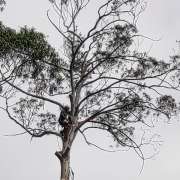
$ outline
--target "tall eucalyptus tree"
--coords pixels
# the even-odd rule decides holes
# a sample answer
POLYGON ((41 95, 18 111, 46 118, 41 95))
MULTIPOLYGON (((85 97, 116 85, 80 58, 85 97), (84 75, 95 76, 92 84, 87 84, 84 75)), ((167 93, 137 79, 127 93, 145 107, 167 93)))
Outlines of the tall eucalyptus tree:
POLYGON ((169 94, 170 90, 178 90, 179 86, 179 77, 177 56, 173 57, 171 62, 160 61, 147 55, 147 53, 134 50, 134 42, 139 35, 136 26, 136 22, 143 7, 139 0, 104 0, 97 10, 97 15, 93 25, 87 27, 84 33, 81 31, 79 19, 83 16, 87 16, 86 11, 93 0, 70 0, 57 2, 56 0, 50 0, 59 20, 59 24, 56 24, 50 16, 48 10, 47 15, 49 20, 59 33, 63 41, 63 48, 59 54, 47 41, 45 36, 41 33, 29 28, 25 27, 17 31, 0 24, 0 72, 1 108, 7 113, 8 117, 16 123, 29 134, 34 138, 39 138, 48 135, 56 136, 61 140, 62 144, 59 150, 55 153, 61 164, 61 180, 70 180, 70 154, 72 145, 78 133, 82 134, 87 143, 92 144, 87 139, 86 132, 92 129, 100 130, 109 133, 114 141, 120 146, 134 148, 139 154, 143 158, 141 151, 142 141, 139 145, 134 138, 134 131, 136 127, 144 125, 149 127, 149 118, 162 117, 171 118, 178 110, 177 103, 173 97, 169 94))

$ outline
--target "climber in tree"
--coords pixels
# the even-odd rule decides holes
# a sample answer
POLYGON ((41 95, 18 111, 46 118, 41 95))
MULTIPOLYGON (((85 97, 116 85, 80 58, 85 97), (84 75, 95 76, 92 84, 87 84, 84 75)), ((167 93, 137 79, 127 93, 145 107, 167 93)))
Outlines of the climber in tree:
POLYGON ((59 119, 58 121, 61 126, 63 127, 69 123, 70 118, 70 114, 69 107, 67 106, 65 106, 62 110, 60 114, 59 119))

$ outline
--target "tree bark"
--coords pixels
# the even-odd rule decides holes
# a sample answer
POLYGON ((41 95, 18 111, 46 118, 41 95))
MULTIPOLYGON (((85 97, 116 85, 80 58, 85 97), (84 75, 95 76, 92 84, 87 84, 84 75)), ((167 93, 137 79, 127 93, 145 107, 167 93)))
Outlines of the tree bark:
POLYGON ((54 154, 56 155, 60 162, 61 168, 60 180, 70 180, 70 152, 71 148, 75 135, 74 131, 69 132, 70 129, 64 129, 63 136, 63 146, 62 151, 58 151, 54 154), (67 130, 67 132, 65 131, 67 130))
POLYGON ((76 126, 74 126, 71 124, 67 124, 64 128, 62 132, 61 131, 62 137, 62 143, 63 141, 62 149, 61 151, 57 151, 55 154, 58 158, 60 161, 61 169, 61 173, 60 180, 70 180, 70 171, 71 173, 70 166, 70 152, 72 144, 77 133, 76 128, 76 126))
POLYGON ((60 180, 69 180, 70 178, 70 153, 67 154, 60 159, 61 167, 61 175, 60 180))
POLYGON ((70 151, 67 152, 69 153, 63 154, 60 152, 62 151, 57 151, 55 154, 59 160, 60 161, 61 171, 60 176, 60 180, 69 180, 70 178, 70 151))

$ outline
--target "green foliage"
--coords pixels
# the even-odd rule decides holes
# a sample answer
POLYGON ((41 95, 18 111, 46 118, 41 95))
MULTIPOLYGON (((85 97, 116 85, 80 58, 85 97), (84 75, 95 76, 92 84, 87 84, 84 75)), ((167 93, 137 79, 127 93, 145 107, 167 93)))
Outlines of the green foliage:
MULTIPOLYGON (((16 31, 10 28, 6 27, 0 22, 0 53, 1 79, 6 79, 10 82, 12 80, 15 85, 27 92, 30 93, 41 96, 49 96, 64 91, 62 86, 64 79, 64 69, 61 67, 65 67, 66 65, 61 58, 59 58, 58 54, 49 44, 43 34, 36 31, 32 28, 25 27, 20 29, 20 31, 16 31)), ((13 116, 9 116, 16 119, 22 124, 24 128, 31 130, 37 134, 43 131, 52 130, 57 129, 57 118, 55 122, 56 117, 52 112, 50 116, 49 111, 44 110, 44 101, 32 97, 26 96, 25 97, 21 91, 22 94, 18 94, 14 96, 20 96, 20 100, 16 99, 17 102, 12 106, 12 111, 8 109, 9 112, 13 113, 13 116), (40 129, 35 131, 32 129, 40 129)), ((8 86, 2 83, 0 87, 0 92, 3 98, 5 97, 8 86)), ((7 95, 10 96, 9 90, 7 95)))
POLYGON ((6 4, 7 3, 3 0, 0 0, 0 11, 3 11, 6 4))
POLYGON ((79 15, 82 9, 88 6, 89 1, 76 1, 64 1, 58 4, 54 1, 50 1, 58 14, 61 24, 56 26, 47 14, 52 25, 57 29, 63 40, 64 45, 61 55, 48 43, 45 36, 41 33, 32 28, 25 27, 17 31, 0 24, 0 46, 1 86, 0 91, 1 95, 6 101, 6 110, 10 118, 27 130, 32 135, 40 136, 47 132, 61 137, 61 135, 58 129, 58 123, 59 107, 61 111, 67 104, 70 108, 69 116, 71 120, 70 128, 74 129, 74 134, 79 131, 83 134, 87 130, 94 128, 104 130, 111 134, 114 140, 120 145, 138 148, 133 139, 134 132, 137 126, 152 126, 147 119, 164 116, 169 119, 178 111, 177 103, 173 97, 169 95, 169 91, 179 90, 177 85, 180 79, 178 57, 173 57, 171 62, 160 61, 144 52, 137 52, 134 48, 133 43, 139 35, 135 24, 136 18, 143 9, 140 2, 135 0, 112 0, 106 1, 98 10, 94 25, 83 34, 76 23, 79 15), (11 104, 9 99, 13 99, 16 103, 11 104), (20 94, 22 98, 14 98, 20 94), (53 108, 58 105, 58 109, 53 108), (52 112, 49 111, 49 106, 52 112))
POLYGON ((34 29, 30 29, 26 27, 22 28, 17 33, 15 30, 5 27, 1 22, 0 27, 0 61, 2 70, 7 69, 12 70, 11 76, 15 76, 23 82, 24 81, 29 82, 29 89, 37 94, 41 94, 44 92, 51 94, 55 93, 61 89, 60 85, 63 80, 63 74, 62 76, 63 71, 61 68, 64 62, 60 59, 58 55, 55 51, 48 43, 45 38, 43 34, 35 31, 34 29))

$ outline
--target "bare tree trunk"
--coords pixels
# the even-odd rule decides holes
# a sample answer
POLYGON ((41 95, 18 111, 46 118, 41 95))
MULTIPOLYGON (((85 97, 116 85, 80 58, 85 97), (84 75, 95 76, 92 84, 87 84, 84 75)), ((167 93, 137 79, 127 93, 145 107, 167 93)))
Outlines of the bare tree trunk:
POLYGON ((62 157, 60 161, 61 163, 61 175, 60 180, 69 180, 70 178, 70 154, 69 152, 66 156, 62 157))
POLYGON ((54 154, 57 156, 60 161, 61 169, 61 173, 60 180, 70 180, 70 154, 71 146, 73 142, 75 135, 73 131, 70 134, 69 132, 70 128, 66 133, 66 129, 64 129, 63 144, 63 146, 62 151, 58 151, 54 154))
POLYGON ((60 160, 61 172, 60 176, 60 180, 69 180, 70 178, 70 151, 68 151, 68 153, 63 154, 59 151, 58 153, 58 150, 55 154, 58 158, 60 160))
POLYGON ((61 168, 61 173, 60 180, 70 180, 70 171, 71 173, 70 166, 70 152, 72 144, 77 133, 76 128, 75 126, 67 126, 69 125, 65 126, 62 132, 62 143, 63 141, 62 149, 61 151, 57 151, 55 154, 58 158, 60 160, 61 168))

